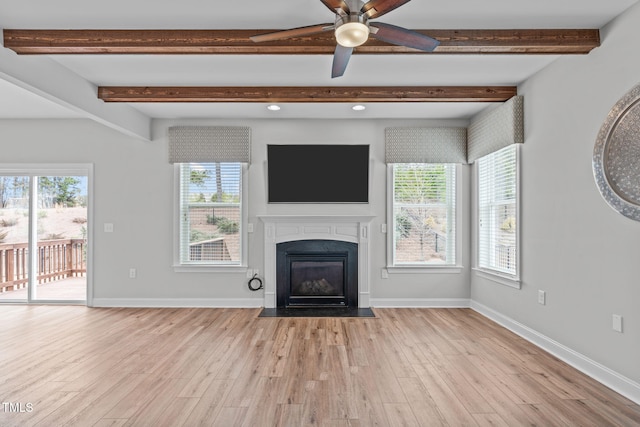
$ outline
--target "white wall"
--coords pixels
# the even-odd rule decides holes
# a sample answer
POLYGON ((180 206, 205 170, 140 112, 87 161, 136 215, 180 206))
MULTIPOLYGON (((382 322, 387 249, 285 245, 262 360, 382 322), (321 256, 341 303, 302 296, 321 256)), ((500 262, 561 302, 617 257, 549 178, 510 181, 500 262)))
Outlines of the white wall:
POLYGON ((545 336, 635 381, 640 381, 640 224, 624 217, 610 208, 601 197, 593 178, 592 157, 597 134, 610 109, 627 91, 640 82, 640 57, 638 53, 640 6, 635 6, 601 31, 602 46, 586 56, 562 57, 523 84, 518 90, 525 100, 525 143, 522 149, 522 290, 515 290, 472 275, 472 300, 545 336), (620 334, 612 330, 612 314, 623 315, 624 332, 620 334), (536 303, 539 289, 547 292, 547 305, 536 303))
MULTIPOLYGON (((398 297, 401 304, 420 304, 433 299, 461 299, 469 301, 469 277, 468 268, 459 274, 396 274, 385 280, 381 278, 381 270, 386 264, 386 234, 380 233, 380 225, 386 222, 386 166, 384 162, 384 128, 392 126, 466 126, 464 121, 371 120, 333 121, 307 120, 238 120, 158 121, 153 125, 154 142, 146 143, 125 136, 93 122, 81 120, 0 120, 1 163, 94 163, 94 263, 93 276, 94 296, 97 304, 114 305, 262 305, 262 292, 248 291, 245 273, 175 273, 172 268, 173 240, 173 167, 167 160, 167 128, 172 125, 237 125, 250 126, 252 130, 252 163, 249 170, 249 218, 255 227, 255 232, 249 235, 249 267, 263 271, 262 223, 256 216, 266 214, 336 214, 373 215, 371 250, 371 298, 381 300, 398 297), (266 203, 266 147, 267 143, 304 143, 371 144, 371 192, 369 204, 347 205, 270 205, 266 203), (103 233, 103 223, 114 223, 115 233, 103 233), (128 279, 128 273, 130 267, 137 268, 137 279, 128 279)), ((468 236, 468 165, 462 179, 461 233, 468 236)), ((468 241, 463 240, 463 265, 469 267, 468 241)))

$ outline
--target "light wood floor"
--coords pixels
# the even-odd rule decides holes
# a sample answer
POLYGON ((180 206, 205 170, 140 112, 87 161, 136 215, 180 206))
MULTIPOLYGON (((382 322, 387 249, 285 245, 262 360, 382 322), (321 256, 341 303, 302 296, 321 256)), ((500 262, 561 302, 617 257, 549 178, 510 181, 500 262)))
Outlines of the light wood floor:
POLYGON ((258 318, 259 309, 96 309, 68 306, 0 306, 0 402, 10 402, 0 407, 0 426, 197 426, 345 426, 530 425, 621 426, 640 425, 639 407, 469 309, 375 309, 376 318, 258 318))

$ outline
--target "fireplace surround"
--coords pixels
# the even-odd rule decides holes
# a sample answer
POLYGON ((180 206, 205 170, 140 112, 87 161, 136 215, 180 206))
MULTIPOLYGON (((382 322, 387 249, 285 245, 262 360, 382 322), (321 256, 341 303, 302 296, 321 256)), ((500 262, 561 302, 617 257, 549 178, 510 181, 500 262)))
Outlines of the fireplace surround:
MULTIPOLYGON (((279 243, 302 241, 324 241, 349 242, 357 245, 357 273, 357 307, 366 308, 370 306, 369 267, 369 246, 370 226, 373 216, 340 215, 264 215, 259 217, 264 224, 264 308, 278 308, 277 265, 277 247, 279 243)), ((334 259, 328 260, 330 268, 332 262, 339 262, 334 259)), ((321 282, 315 286, 325 286, 321 282)))

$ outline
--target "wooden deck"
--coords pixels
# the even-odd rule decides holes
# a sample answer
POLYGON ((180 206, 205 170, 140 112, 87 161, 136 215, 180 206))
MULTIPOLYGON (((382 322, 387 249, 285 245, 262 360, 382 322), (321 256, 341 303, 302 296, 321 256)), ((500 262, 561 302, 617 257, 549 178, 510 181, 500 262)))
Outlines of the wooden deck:
MULTIPOLYGON (((50 300, 67 301, 86 300, 86 246, 86 241, 82 239, 55 239, 53 240, 42 240, 37 243, 36 264, 34 271, 37 274, 37 300, 50 300)), ((29 254, 30 248, 28 243, 24 242, 18 243, 0 243, 0 301, 13 300, 27 301, 27 292, 26 288, 29 281, 29 254)))
POLYGON ((640 407, 470 309, 374 309, 377 318, 258 318, 259 309, 100 309, 75 306, 0 305, 0 324, 20 326, 0 328, 0 397, 24 412, 0 410, 1 426, 252 426, 319 426, 323 427, 372 426, 640 426, 640 407))
MULTIPOLYGON (((49 282, 41 283, 37 285, 37 300, 64 301, 86 301, 86 277, 69 277, 49 282)), ((8 290, 0 293, 0 302, 11 300, 15 300, 26 301, 27 297, 27 293, 26 284, 22 284, 22 288, 14 290, 8 290)))

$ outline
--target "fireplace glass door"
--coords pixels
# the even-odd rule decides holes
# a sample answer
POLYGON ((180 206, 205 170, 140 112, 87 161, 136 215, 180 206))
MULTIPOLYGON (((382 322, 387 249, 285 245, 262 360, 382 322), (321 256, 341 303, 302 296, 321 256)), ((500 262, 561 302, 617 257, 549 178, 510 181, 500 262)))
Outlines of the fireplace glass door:
POLYGON ((304 259, 307 257, 301 257, 290 261, 290 286, 289 305, 316 305, 320 304, 339 305, 345 305, 346 290, 345 287, 346 282, 345 277, 345 257, 334 257, 331 256, 320 259, 304 259))

